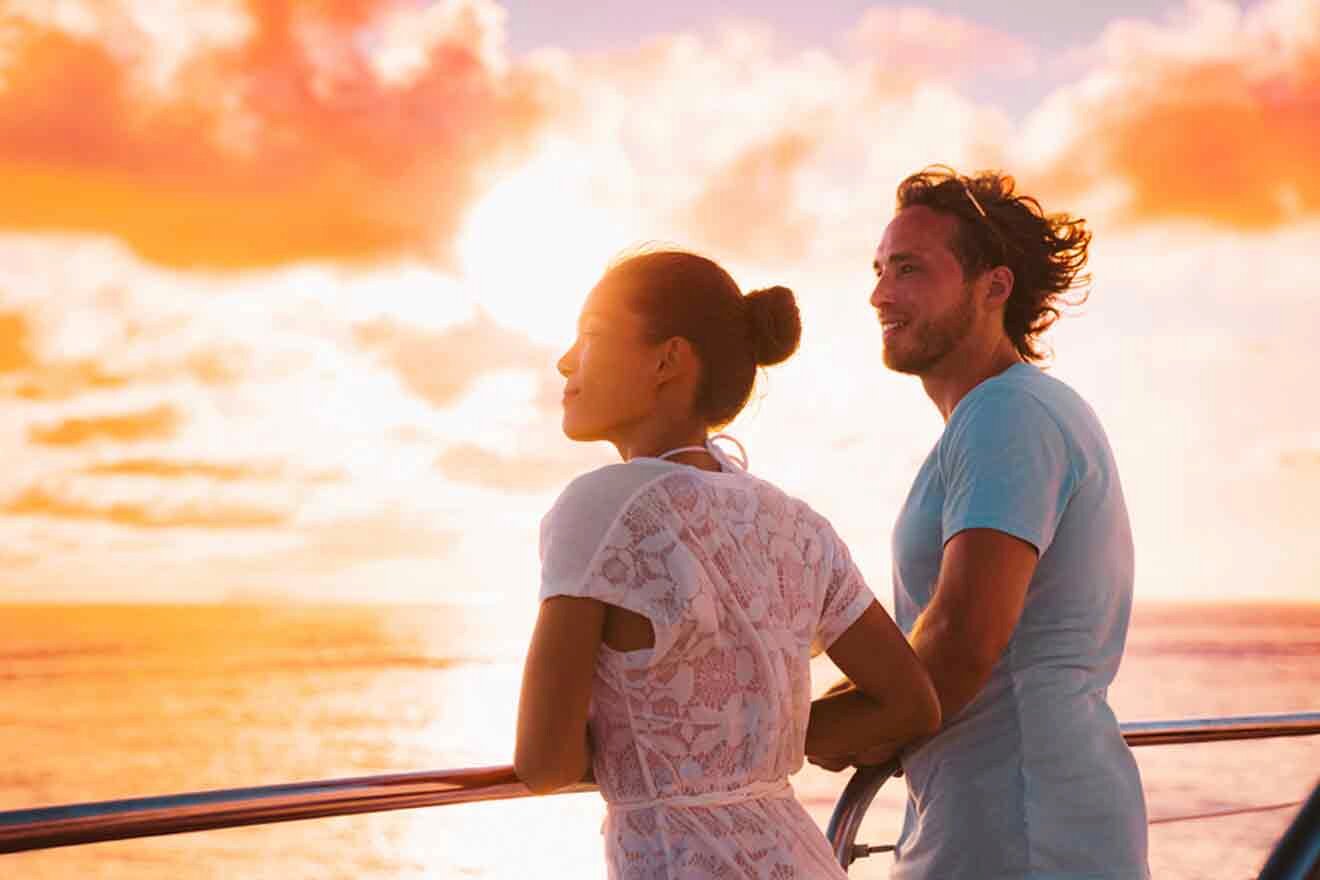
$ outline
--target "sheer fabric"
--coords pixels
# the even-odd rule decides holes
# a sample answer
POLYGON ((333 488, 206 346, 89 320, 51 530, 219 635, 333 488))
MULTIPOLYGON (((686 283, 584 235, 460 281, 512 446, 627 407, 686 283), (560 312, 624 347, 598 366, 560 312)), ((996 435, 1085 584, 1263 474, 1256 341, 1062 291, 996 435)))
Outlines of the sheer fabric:
POLYGON ((608 806, 604 829, 610 878, 845 878, 819 828, 793 796, 787 777, 801 767, 810 700, 809 660, 813 652, 829 646, 874 600, 845 548, 827 521, 801 502, 735 467, 721 454, 722 473, 708 472, 656 459, 638 459, 586 474, 568 487, 542 522, 542 599, 560 595, 590 597, 646 616, 655 631, 654 647, 625 653, 602 645, 595 670, 590 715, 595 775, 608 806))

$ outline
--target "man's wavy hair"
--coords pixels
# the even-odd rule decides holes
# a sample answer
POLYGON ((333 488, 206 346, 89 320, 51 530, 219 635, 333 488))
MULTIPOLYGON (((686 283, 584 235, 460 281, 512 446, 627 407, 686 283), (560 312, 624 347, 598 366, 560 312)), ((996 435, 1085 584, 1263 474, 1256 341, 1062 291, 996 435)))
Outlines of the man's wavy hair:
POLYGON ((967 279, 1002 264, 1012 270, 1015 284, 1004 310, 1004 328, 1020 356, 1031 362, 1047 361, 1050 353, 1038 339, 1060 317, 1062 306, 1080 306, 1089 296, 1090 275, 1083 274, 1092 235, 1084 221, 1064 214, 1045 214, 1035 198, 1015 193, 1015 178, 998 172, 984 171, 971 176, 961 175, 948 166, 931 166, 906 178, 897 189, 897 210, 920 205, 957 218, 957 230, 950 245, 967 279))

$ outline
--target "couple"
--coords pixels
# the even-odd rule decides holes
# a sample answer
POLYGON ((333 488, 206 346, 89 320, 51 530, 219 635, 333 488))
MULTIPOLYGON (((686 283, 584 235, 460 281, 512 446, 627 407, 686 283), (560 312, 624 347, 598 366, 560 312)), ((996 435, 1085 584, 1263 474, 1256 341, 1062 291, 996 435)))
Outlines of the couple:
POLYGON ((608 803, 604 829, 610 878, 836 878, 846 876, 787 781, 807 757, 831 770, 900 757, 910 796, 892 877, 914 880, 1146 880, 1146 817, 1139 775, 1105 696, 1121 657, 1130 612, 1133 550, 1118 474, 1101 425, 1075 391, 1037 370, 1038 340, 1079 278, 1091 236, 1081 221, 1044 213, 1006 177, 935 168, 910 176, 898 189, 897 212, 877 248, 871 305, 879 312, 886 366, 919 377, 946 425, 915 481, 892 532, 896 624, 877 602, 830 524, 805 504, 752 475, 708 434, 734 418, 748 400, 758 366, 779 363, 796 351, 801 328, 792 292, 778 287, 743 295, 727 273, 708 259, 677 251, 637 255, 611 267, 586 299, 574 344, 558 363, 565 380, 563 428, 573 440, 610 440, 624 460, 573 480, 542 522, 540 609, 527 659, 518 714, 515 771, 537 793, 594 778, 608 803), (808 659, 823 649, 848 678, 812 702, 808 659))

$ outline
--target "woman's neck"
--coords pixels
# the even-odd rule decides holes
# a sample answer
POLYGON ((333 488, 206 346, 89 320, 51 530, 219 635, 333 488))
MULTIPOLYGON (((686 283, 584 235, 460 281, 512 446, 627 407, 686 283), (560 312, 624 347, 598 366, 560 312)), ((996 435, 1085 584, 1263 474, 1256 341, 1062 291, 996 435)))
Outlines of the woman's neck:
POLYGON ((698 424, 677 425, 665 424, 652 426, 642 426, 628 436, 612 440, 621 458, 626 461, 642 457, 657 457, 678 449, 696 448, 669 456, 669 460, 707 470, 717 471, 721 469, 719 464, 705 449, 708 436, 706 426, 698 424))

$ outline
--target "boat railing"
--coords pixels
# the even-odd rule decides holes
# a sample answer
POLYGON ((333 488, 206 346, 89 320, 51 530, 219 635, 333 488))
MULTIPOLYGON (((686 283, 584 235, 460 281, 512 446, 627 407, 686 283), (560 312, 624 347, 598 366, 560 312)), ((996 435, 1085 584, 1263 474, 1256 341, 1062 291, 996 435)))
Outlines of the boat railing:
MULTIPOLYGON (((1260 739, 1320 734, 1320 712, 1297 713, 1136 722, 1122 723, 1120 727, 1126 743, 1132 747, 1260 739)), ((856 860, 876 853, 892 851, 893 846, 860 844, 856 842, 857 833, 868 809, 881 786, 900 772, 897 762, 892 761, 882 765, 858 768, 837 801, 826 832, 839 862, 846 868, 856 860)), ((1270 809, 1300 805, 1301 801, 1280 805, 1270 805, 1270 809)))
MULTIPOLYGON (((0 812, 0 854, 213 829, 439 805, 479 802, 533 796, 508 766, 369 776, 207 791, 45 807, 0 812)), ((1132 747, 1267 738, 1320 734, 1320 711, 1299 713, 1127 723, 1120 725, 1125 739, 1132 747)), ((898 771, 892 764, 857 769, 838 800, 827 830, 834 851, 845 868, 857 858, 892 848, 855 843, 860 823, 881 785, 898 771)), ((1320 829, 1311 829, 1295 847, 1301 858, 1320 866, 1320 829)), ((561 790, 555 794, 594 791, 595 785, 581 784, 561 790)), ((1306 877, 1309 865, 1295 874, 1277 873, 1277 879, 1306 877)), ((1304 808, 1320 813, 1320 804, 1304 808)))

